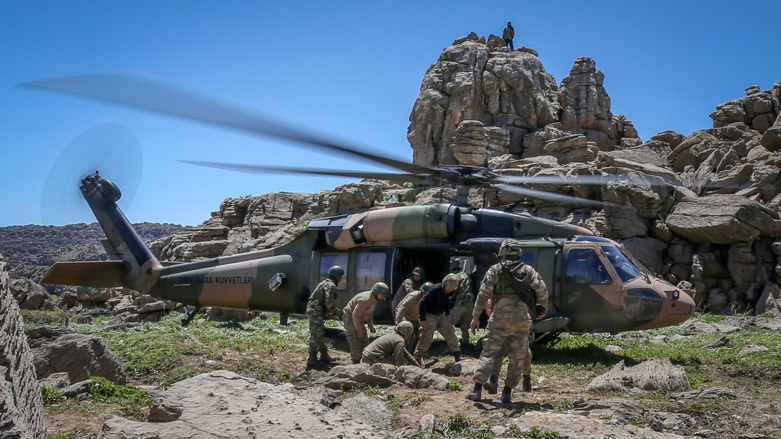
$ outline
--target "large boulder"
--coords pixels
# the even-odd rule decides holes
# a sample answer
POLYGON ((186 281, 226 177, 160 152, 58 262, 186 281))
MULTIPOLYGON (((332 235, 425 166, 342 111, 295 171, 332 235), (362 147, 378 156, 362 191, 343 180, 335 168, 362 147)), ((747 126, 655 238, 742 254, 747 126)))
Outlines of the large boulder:
POLYGON ((24 331, 24 322, 19 313, 19 306, 9 290, 9 279, 5 270, 6 264, 0 255, 0 439, 23 438, 46 438, 46 431, 43 404, 33 362, 33 357, 28 346, 24 331))
POLYGON ((691 390, 691 386, 683 367, 673 365, 668 358, 663 359, 650 359, 632 367, 627 367, 622 360, 609 371, 595 378, 586 388, 586 392, 617 392, 626 391, 636 387, 648 391, 665 390, 669 391, 676 390, 684 391, 691 390))
POLYGON ((123 385, 127 383, 127 377, 121 366, 107 347, 102 339, 94 336, 76 333, 70 329, 45 326, 27 331, 27 336, 30 341, 36 372, 39 379, 44 378, 56 372, 68 372, 71 383, 77 383, 93 376, 101 376, 115 383, 123 385))
POLYGON ((157 438, 178 439, 201 437, 276 437, 343 438, 373 438, 386 437, 388 431, 377 430, 377 425, 368 424, 350 417, 347 410, 337 411, 302 397, 291 384, 274 385, 243 377, 229 371, 215 371, 177 382, 167 389, 156 400, 148 422, 139 422, 120 417, 114 417, 105 422, 99 438, 106 439, 157 438))
POLYGON ((781 224, 778 213, 756 202, 737 195, 729 195, 725 194, 694 198, 685 198, 676 205, 666 219, 666 225, 676 234, 692 242, 699 243, 726 244, 756 240, 760 235, 773 236, 778 236, 781 231, 781 224))
POLYGON ((28 279, 15 279, 10 281, 9 285, 11 293, 18 303, 20 308, 28 310, 36 309, 53 310, 56 306, 48 292, 40 285, 28 279))

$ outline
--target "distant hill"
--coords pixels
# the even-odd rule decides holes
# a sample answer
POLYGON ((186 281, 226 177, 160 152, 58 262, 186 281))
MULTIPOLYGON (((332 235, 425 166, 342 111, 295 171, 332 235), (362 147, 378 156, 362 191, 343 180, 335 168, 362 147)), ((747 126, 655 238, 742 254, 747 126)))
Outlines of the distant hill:
MULTIPOLYGON (((7 268, 11 278, 27 278, 37 282, 41 280, 50 266, 56 262, 72 260, 107 260, 106 254, 100 242, 105 236, 98 223, 85 224, 81 223, 62 226, 48 226, 32 225, 0 227, 0 253, 8 264, 7 268)), ((144 222, 132 225, 144 241, 152 241, 172 234, 184 229, 182 225, 151 223, 144 222)))

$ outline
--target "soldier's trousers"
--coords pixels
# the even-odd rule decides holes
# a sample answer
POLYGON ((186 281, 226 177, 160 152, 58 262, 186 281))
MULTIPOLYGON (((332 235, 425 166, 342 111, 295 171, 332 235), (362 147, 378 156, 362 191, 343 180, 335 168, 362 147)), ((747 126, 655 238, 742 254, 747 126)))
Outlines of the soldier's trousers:
POLYGON ((352 315, 345 314, 343 319, 347 341, 350 347, 351 359, 354 361, 359 361, 361 360, 364 348, 369 345, 369 338, 366 330, 365 325, 361 324, 361 330, 365 335, 363 339, 359 339, 357 336, 357 330, 354 325, 352 315))
POLYGON ((520 383, 524 370, 524 361, 528 351, 528 317, 522 318, 512 313, 494 313, 489 320, 483 341, 483 348, 478 367, 474 375, 474 382, 484 384, 491 374, 498 374, 505 354, 509 357, 508 371, 505 383, 506 387, 514 388, 520 383))
POLYGON ((451 321, 453 325, 461 330, 461 339, 462 343, 467 344, 469 341, 469 330, 472 317, 473 305, 469 304, 469 305, 464 304, 462 305, 457 303, 450 311, 451 321))
MULTIPOLYGON (((509 350, 509 342, 503 343, 498 357, 496 361, 494 361, 491 367, 491 375, 500 375, 503 359, 507 354, 509 350)), ((531 350, 529 346, 526 356, 524 357, 522 369, 524 375, 530 375, 532 370, 531 364, 533 355, 531 350)))
POLYGON ((363 356, 361 359, 361 363, 372 365, 372 364, 383 363, 388 364, 395 365, 395 360, 393 356, 386 356, 378 358, 372 357, 363 356))
POLYGON ((310 329, 309 346, 310 352, 316 352, 323 346, 325 346, 325 320, 323 316, 316 314, 307 314, 309 321, 309 331, 310 329))
POLYGON ((420 336, 420 340, 414 354, 417 357, 422 357, 427 352, 431 345, 433 340, 434 332, 437 331, 444 337, 452 353, 460 353, 460 349, 458 339, 455 333, 455 328, 445 314, 434 315, 426 313, 426 319, 427 324, 426 329, 421 329, 420 336))

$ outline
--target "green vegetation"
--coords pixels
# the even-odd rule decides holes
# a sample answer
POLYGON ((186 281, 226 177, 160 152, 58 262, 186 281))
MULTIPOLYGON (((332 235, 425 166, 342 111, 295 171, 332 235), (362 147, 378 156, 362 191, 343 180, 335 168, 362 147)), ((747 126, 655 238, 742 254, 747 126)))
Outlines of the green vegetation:
POLYGON ((42 386, 40 389, 42 398, 44 405, 47 405, 59 403, 66 399, 61 390, 53 387, 42 386))
POLYGON ((48 439, 93 439, 98 435, 89 433, 79 428, 74 428, 62 433, 48 436, 48 439))
POLYGON ((152 405, 154 398, 145 391, 139 389, 132 385, 118 385, 101 377, 92 377, 93 383, 90 389, 90 394, 94 397, 96 401, 103 402, 110 402, 122 404, 148 406, 152 405))
POLYGON ((452 379, 448 382, 447 389, 447 390, 452 391, 458 391, 462 390, 462 388, 461 384, 457 381, 453 379, 452 379))
POLYGON ((67 310, 63 309, 56 310, 20 310, 20 314, 21 314, 25 323, 25 330, 36 328, 42 326, 68 326, 71 316, 67 310))

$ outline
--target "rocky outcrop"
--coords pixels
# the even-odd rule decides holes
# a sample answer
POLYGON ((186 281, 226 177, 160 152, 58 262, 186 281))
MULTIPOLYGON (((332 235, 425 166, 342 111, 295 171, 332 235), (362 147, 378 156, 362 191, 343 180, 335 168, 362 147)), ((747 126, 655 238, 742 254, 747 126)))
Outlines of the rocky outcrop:
POLYGON ((388 432, 378 428, 377 424, 366 423, 351 417, 348 410, 334 410, 300 396, 290 384, 274 385, 243 377, 229 371, 215 371, 177 382, 165 390, 155 402, 147 422, 134 421, 119 417, 112 418, 105 422, 99 438, 108 439, 150 437, 171 438, 254 436, 258 437, 361 438, 386 437, 388 432))
POLYGON ((632 367, 626 367, 623 360, 609 371, 595 378, 586 388, 586 392, 617 392, 626 391, 636 387, 643 390, 650 391, 662 390, 671 391, 687 391, 692 389, 683 366, 673 366, 669 359, 651 359, 632 367))
POLYGON ((6 264, 0 255, 0 438, 5 439, 30 438, 46 438, 46 432, 43 405, 31 353, 24 332, 24 323, 19 313, 19 308, 10 291, 8 274, 5 272, 6 264))
POLYGON ((56 306, 51 297, 44 287, 35 283, 28 279, 16 279, 10 281, 9 287, 12 294, 21 309, 26 309, 28 310, 35 309, 54 310, 56 306))
POLYGON ((489 158, 509 153, 519 156, 532 157, 547 154, 557 156, 562 163, 592 160, 598 151, 641 144, 631 121, 620 115, 614 117, 610 110, 610 99, 603 85, 604 76, 592 58, 584 57, 576 60, 569 75, 557 86, 555 78, 547 72, 533 49, 524 48, 514 51, 471 34, 454 42, 427 71, 422 82, 420 94, 412 110, 407 136, 413 149, 415 163, 448 165, 461 164, 484 166, 489 158), (567 153, 572 149, 578 150, 576 154, 567 153))
POLYGON ((107 347, 101 338, 83 334, 79 334, 68 328, 44 326, 26 331, 32 353, 35 370, 38 378, 44 378, 56 372, 67 372, 71 383, 77 383, 95 376, 101 376, 115 383, 123 385, 127 383, 127 378, 121 366, 107 347))

